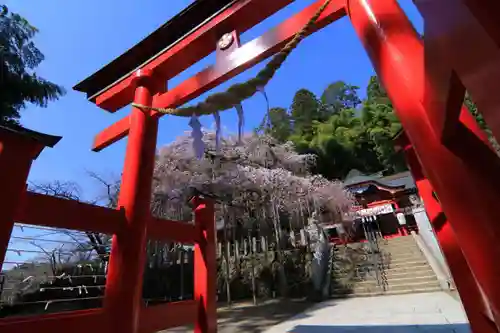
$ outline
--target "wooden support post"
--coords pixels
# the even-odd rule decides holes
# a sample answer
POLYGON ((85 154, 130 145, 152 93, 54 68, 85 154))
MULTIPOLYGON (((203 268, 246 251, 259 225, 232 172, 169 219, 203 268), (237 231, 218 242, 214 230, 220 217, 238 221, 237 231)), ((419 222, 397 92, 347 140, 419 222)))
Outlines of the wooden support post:
POLYGON ((198 303, 198 313, 197 320, 195 324, 195 333, 213 333, 217 332, 216 293, 216 235, 215 226, 214 207, 212 202, 206 199, 196 198, 193 199, 195 218, 195 224, 199 239, 195 245, 194 258, 195 299, 198 303))

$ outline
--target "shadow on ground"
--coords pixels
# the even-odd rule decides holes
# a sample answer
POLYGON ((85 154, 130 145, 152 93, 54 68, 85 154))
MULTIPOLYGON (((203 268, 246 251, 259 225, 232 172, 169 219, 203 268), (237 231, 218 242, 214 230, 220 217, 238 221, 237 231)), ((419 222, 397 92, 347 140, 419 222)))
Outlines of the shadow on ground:
POLYGON ((225 308, 218 311, 219 332, 243 332, 254 333, 261 332, 270 327, 295 316, 302 313, 312 306, 319 304, 305 301, 283 300, 271 300, 263 303, 256 306, 249 304, 241 306, 237 305, 229 309, 225 308))
POLYGON ((351 325, 353 326, 331 325, 326 326, 300 325, 296 326, 292 329, 287 331, 289 333, 353 333, 363 332, 364 333, 432 333, 469 333, 471 332, 468 324, 443 324, 441 325, 380 325, 366 326, 368 325, 361 326, 351 325))
MULTIPOLYGON (((272 326, 303 313, 309 308, 314 305, 318 306, 319 304, 302 300, 283 300, 273 299, 275 300, 262 301, 256 306, 249 302, 235 304, 230 308, 223 306, 219 307, 218 312, 218 333, 260 333, 272 326)), ((191 327, 178 328, 170 329, 162 332, 174 333, 190 331, 191 327)))

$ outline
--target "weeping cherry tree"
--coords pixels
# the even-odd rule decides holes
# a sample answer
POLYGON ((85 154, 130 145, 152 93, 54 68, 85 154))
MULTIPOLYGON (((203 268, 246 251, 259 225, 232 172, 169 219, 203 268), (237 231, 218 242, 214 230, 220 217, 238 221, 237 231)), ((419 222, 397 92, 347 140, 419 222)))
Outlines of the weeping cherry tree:
MULTIPOLYGON (((153 188, 153 213, 161 217, 190 220, 190 210, 185 204, 193 195, 200 194, 213 199, 216 203, 216 214, 218 219, 222 219, 226 228, 231 230, 244 230, 239 235, 256 230, 274 237, 278 260, 282 262, 280 244, 284 236, 283 229, 296 230, 306 227, 307 220, 314 212, 318 214, 320 221, 340 222, 342 215, 348 211, 353 201, 352 197, 345 191, 341 182, 328 180, 322 176, 312 175, 310 171, 316 161, 314 155, 299 155, 291 143, 280 143, 270 136, 253 134, 246 134, 239 136, 220 137, 219 133, 204 131, 202 138, 203 154, 196 154, 196 146, 193 150, 193 137, 188 133, 179 137, 172 143, 161 148, 158 153, 155 168, 153 188)), ((316 249, 324 251, 322 247, 311 247, 311 251, 316 249)), ((280 273, 285 281, 284 272, 281 268, 280 273)))

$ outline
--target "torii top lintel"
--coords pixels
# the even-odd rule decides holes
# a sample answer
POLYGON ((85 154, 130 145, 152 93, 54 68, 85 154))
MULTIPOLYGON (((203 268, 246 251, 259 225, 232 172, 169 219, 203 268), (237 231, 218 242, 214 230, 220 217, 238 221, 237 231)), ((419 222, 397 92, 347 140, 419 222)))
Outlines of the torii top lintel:
POLYGON ((190 5, 140 42, 104 67, 76 85, 73 89, 87 94, 88 99, 105 109, 112 112, 131 102, 134 92, 125 92, 131 80, 131 73, 140 68, 147 69, 161 73, 162 79, 168 80, 211 53, 217 41, 224 33, 237 29, 240 34, 249 29, 292 2, 294 0, 196 0, 190 5), (113 98, 108 97, 105 101, 100 100, 103 95, 108 95, 113 93, 113 98))
MULTIPOLYGON (((227 5, 211 16, 206 13, 206 19, 190 25, 199 24, 189 32, 187 27, 183 36, 174 41, 166 43, 159 31, 166 28, 167 24, 145 39, 156 41, 161 52, 146 57, 149 47, 143 52, 141 44, 152 46, 152 42, 142 42, 92 76, 78 84, 74 89, 87 93, 89 99, 98 106, 112 113, 131 103, 134 96, 133 74, 138 68, 150 70, 158 81, 157 91, 153 98, 153 106, 175 108, 193 99, 280 51, 311 18, 326 0, 318 0, 255 39, 229 51, 224 57, 217 59, 216 64, 210 66, 174 87, 166 91, 166 81, 189 67, 215 50, 219 38, 225 33, 233 31, 240 33, 249 29, 292 2, 292 0, 240 0, 230 2, 226 0, 227 5)), ((128 135, 130 119, 126 116, 96 135, 92 149, 99 151, 128 135)), ((307 34, 313 33, 346 15, 345 0, 333 0, 316 21, 314 26, 307 34)), ((206 0, 199 0, 194 4, 202 5, 206 0)), ((154 116, 161 117, 163 114, 153 112, 154 116)))

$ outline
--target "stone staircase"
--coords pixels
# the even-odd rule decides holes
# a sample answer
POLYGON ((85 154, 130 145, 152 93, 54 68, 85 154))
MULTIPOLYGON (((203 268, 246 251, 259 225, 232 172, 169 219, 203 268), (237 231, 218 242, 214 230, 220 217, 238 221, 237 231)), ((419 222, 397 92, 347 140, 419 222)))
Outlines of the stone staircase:
MULTIPOLYGON (((335 283, 332 286, 334 297, 342 297, 387 295, 437 291, 442 290, 439 282, 434 272, 428 263, 412 236, 407 236, 386 240, 379 240, 379 246, 381 254, 374 257, 365 257, 352 265, 356 267, 356 273, 348 273, 343 269, 334 269, 333 275, 335 283), (374 268, 377 264, 379 269, 374 268)), ((363 245, 357 244, 358 248, 363 245)))

